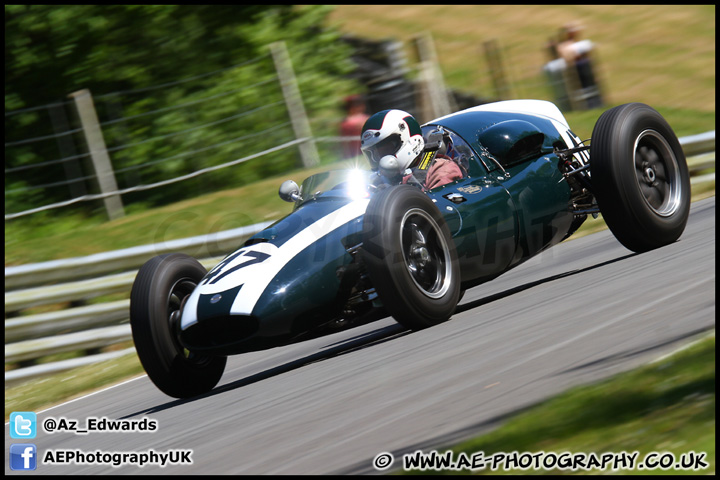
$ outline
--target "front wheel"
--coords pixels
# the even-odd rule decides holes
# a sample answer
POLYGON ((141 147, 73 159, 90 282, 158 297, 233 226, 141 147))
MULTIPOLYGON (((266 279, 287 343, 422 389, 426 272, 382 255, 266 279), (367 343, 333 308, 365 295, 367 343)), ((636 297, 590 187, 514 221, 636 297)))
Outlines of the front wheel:
POLYGON ((223 373, 227 361, 226 357, 217 357, 198 354, 183 348, 178 339, 180 309, 184 299, 189 296, 206 273, 206 269, 195 259, 184 254, 174 253, 157 256, 146 262, 138 272, 131 291, 130 308, 130 320, 133 338, 139 358, 151 381, 162 391, 168 395, 177 398, 191 397, 211 390, 219 381, 223 373))
POLYGON ((371 200, 364 217, 362 257, 370 278, 384 306, 399 323, 411 329, 421 329, 446 321, 454 313, 460 294, 460 277, 459 264, 454 243, 443 217, 429 197, 413 186, 401 185, 379 191, 371 200))
POLYGON ((639 103, 630 103, 613 108, 603 113, 595 125, 592 136, 590 160, 593 188, 601 212, 608 226, 620 243, 632 251, 643 252, 669 244, 677 240, 683 232, 688 218, 691 199, 689 173, 684 154, 676 135, 662 116, 649 106, 639 103))

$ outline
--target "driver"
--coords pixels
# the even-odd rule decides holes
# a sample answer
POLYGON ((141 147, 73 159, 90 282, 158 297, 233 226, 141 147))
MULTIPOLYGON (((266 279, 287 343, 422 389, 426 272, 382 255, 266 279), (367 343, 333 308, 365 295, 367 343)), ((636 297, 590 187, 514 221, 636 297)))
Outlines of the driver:
POLYGON ((425 144, 419 123, 413 116, 403 110, 391 109, 378 112, 370 117, 363 126, 361 137, 361 150, 369 160, 372 170, 376 171, 390 183, 407 183, 414 180, 427 191, 464 177, 461 168, 451 159, 445 155, 438 153, 430 165, 423 165, 421 161, 425 144), (424 179, 417 181, 425 172, 424 179))

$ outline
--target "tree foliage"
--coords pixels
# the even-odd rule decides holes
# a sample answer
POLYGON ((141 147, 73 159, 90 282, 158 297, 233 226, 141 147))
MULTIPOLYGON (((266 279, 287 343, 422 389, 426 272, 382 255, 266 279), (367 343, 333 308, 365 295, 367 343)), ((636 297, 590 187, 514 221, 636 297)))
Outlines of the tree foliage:
MULTIPOLYGON (((6 213, 70 198, 67 182, 68 147, 60 148, 57 123, 51 123, 51 105, 61 104, 71 129, 79 127, 70 94, 83 89, 91 90, 120 188, 156 182, 240 158, 294 139, 268 46, 275 41, 286 41, 309 116, 326 117, 337 109, 343 94, 355 88, 345 77, 352 67, 348 47, 339 40, 339 34, 322 26, 330 8, 324 6, 136 5, 5 5, 5 62, 6 213), (41 189, 30 189, 38 185, 51 185, 41 189), (43 167, 25 168, 43 162, 43 167)), ((297 165, 297 150, 292 148, 262 159, 166 187, 123 196, 125 203, 159 204, 211 190, 231 187, 297 165)), ((91 176, 81 135, 73 134, 71 153, 76 153, 84 176, 91 176)), ((84 181, 87 191, 95 192, 92 180, 84 181)))

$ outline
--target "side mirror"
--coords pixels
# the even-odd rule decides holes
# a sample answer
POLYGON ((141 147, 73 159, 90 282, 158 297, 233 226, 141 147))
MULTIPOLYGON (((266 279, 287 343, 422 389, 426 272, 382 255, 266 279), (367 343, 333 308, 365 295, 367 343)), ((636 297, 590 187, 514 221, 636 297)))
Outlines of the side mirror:
POLYGON ((279 189, 279 195, 281 199, 287 202, 296 202, 302 199, 299 194, 299 188, 296 182, 292 180, 287 180, 282 183, 279 189))

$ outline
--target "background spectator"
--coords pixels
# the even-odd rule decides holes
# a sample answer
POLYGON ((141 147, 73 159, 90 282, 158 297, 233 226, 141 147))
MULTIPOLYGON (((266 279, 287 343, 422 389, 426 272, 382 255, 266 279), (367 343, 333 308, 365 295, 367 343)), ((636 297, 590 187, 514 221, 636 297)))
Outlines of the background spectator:
POLYGON ((578 24, 570 23, 561 28, 560 35, 560 41, 557 47, 559 57, 563 59, 569 70, 571 82, 569 87, 578 106, 586 108, 594 108, 602 105, 599 89, 594 73, 591 59, 594 46, 590 40, 580 40, 579 36, 582 29, 578 24))
POLYGON ((352 95, 345 98, 344 105, 345 103, 346 116, 340 126, 340 135, 344 137, 356 137, 352 140, 344 140, 342 143, 343 147, 342 151, 343 159, 353 158, 361 155, 360 144, 360 136, 364 125, 369 116, 366 112, 366 107, 364 99, 361 95, 352 95))
POLYGON ((571 107, 568 96, 568 91, 565 78, 566 70, 566 61, 558 54, 558 41, 554 38, 550 38, 546 45, 546 50, 550 59, 543 67, 543 71, 547 78, 552 90, 555 103, 562 111, 569 111, 571 107))

